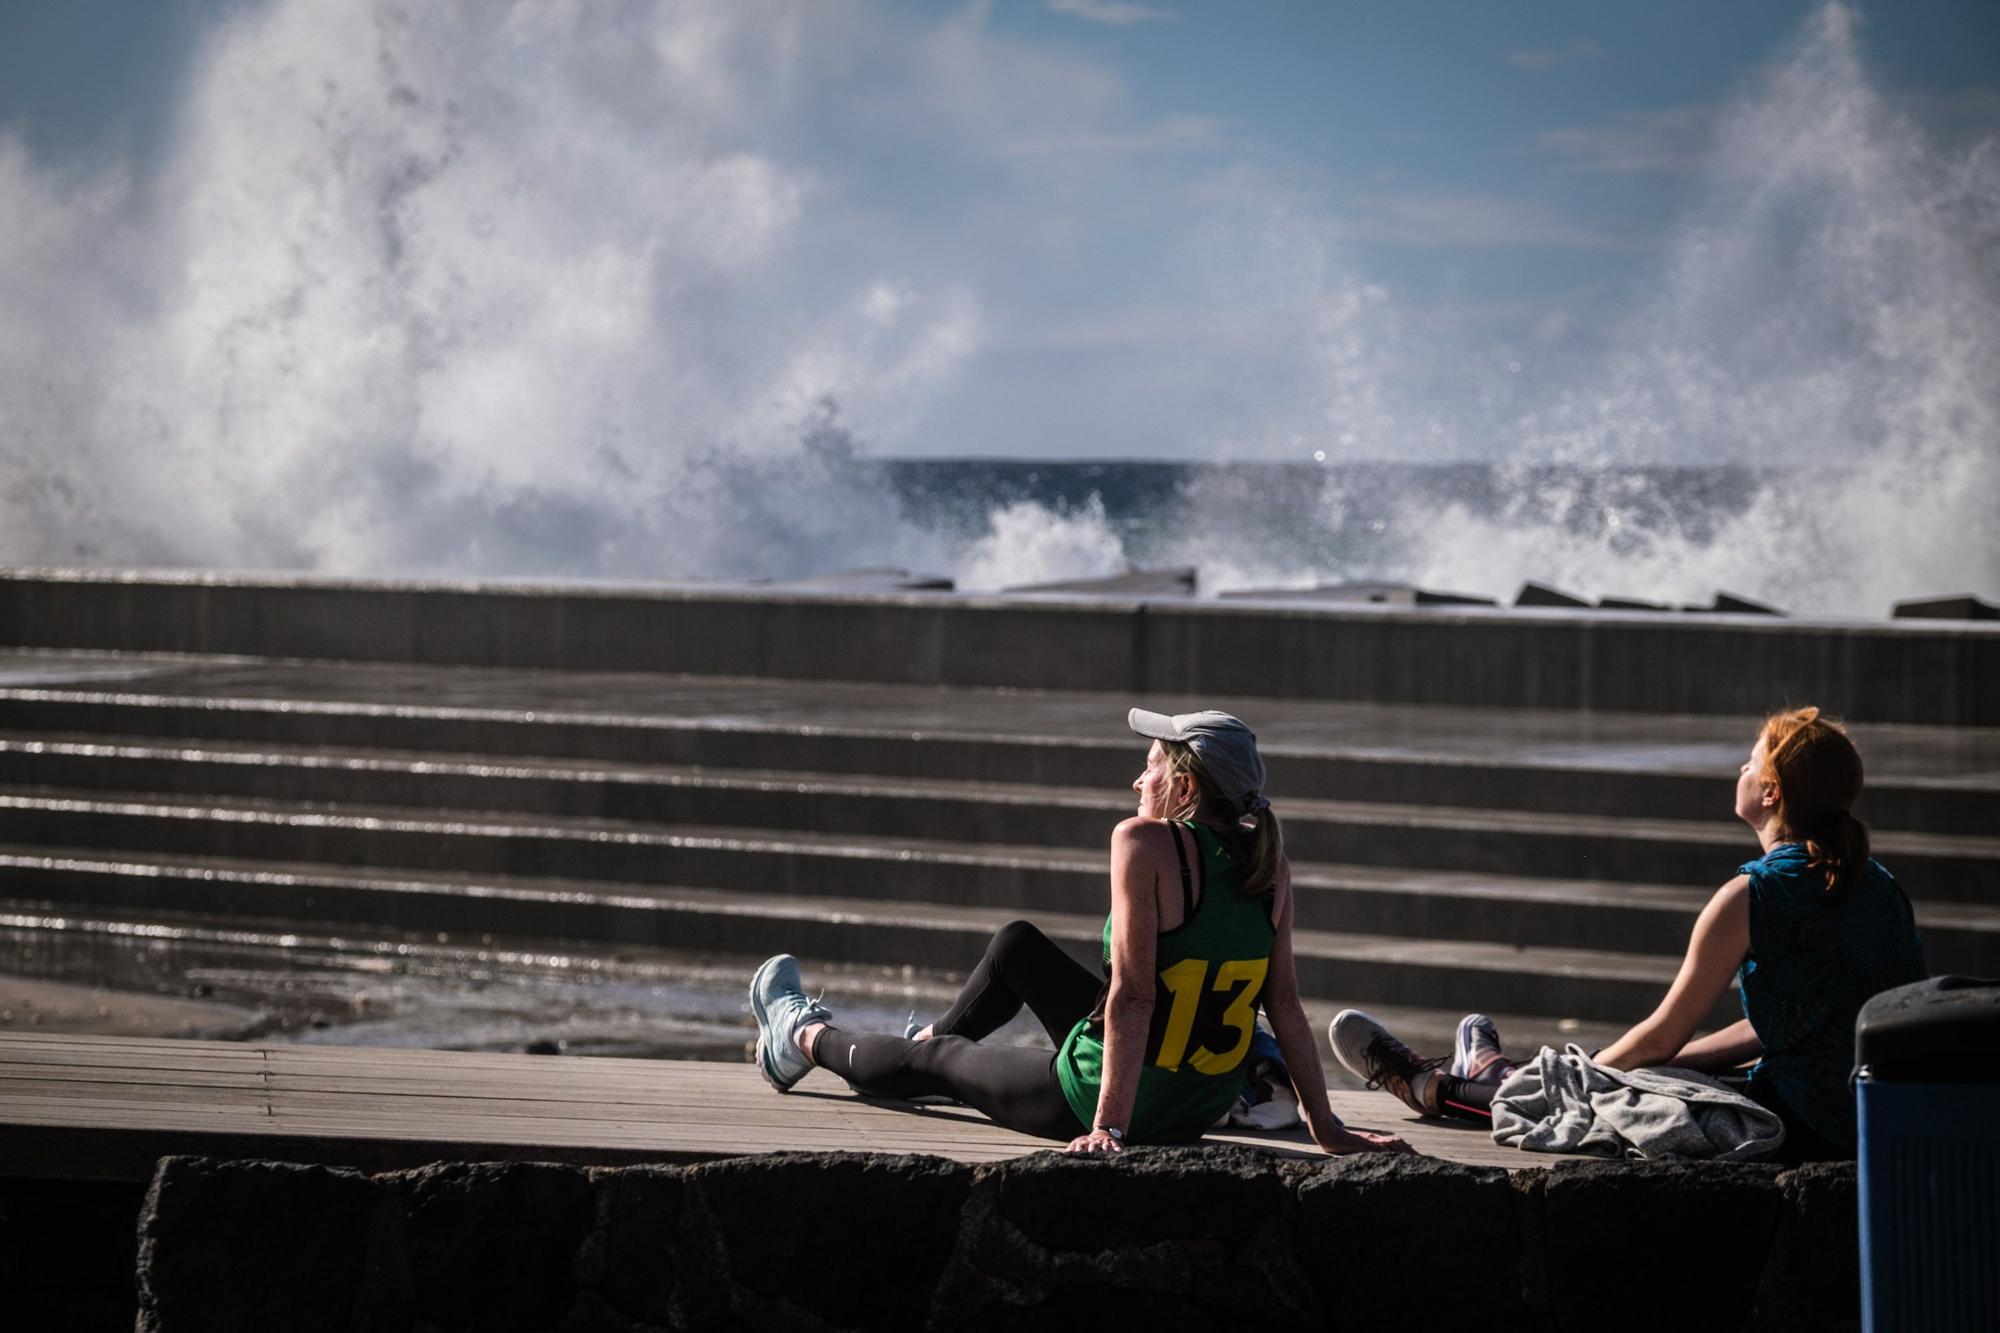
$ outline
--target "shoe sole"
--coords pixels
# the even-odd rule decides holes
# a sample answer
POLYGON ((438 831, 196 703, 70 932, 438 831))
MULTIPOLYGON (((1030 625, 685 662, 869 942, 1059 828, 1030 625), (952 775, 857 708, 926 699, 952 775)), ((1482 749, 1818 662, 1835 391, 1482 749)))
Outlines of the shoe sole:
POLYGON ((1348 1060, 1336 1035, 1342 1019, 1351 1013, 1381 1033, 1387 1034, 1387 1028, 1364 1011, 1344 1010, 1330 1023, 1328 1031, 1329 1042, 1338 1063, 1351 1074, 1369 1084, 1375 1089, 1393 1097, 1421 1118, 1438 1118, 1440 1113, 1426 1108, 1414 1100, 1388 1086, 1386 1082, 1371 1079, 1366 1068, 1365 1053, 1363 1057, 1363 1067, 1358 1069, 1348 1060))
POLYGON ((756 1071, 764 1076, 764 1083, 768 1083, 780 1093, 790 1093, 792 1086, 788 1083, 780 1083, 770 1072, 770 1065, 764 1064, 764 1038, 761 1034, 756 1041, 756 1071))
POLYGON ((1330 1023, 1327 1032, 1330 1047, 1338 1063, 1350 1074, 1366 1082, 1369 1077, 1365 1068, 1357 1068, 1349 1060, 1337 1035, 1342 1019, 1349 1014, 1353 1014, 1377 1027, 1381 1025, 1363 1011, 1349 1009, 1341 1011, 1330 1023))
POLYGON ((781 1082, 772 1072, 767 1056, 766 1034, 768 1025, 767 1011, 760 998, 761 984, 767 973, 785 955, 777 955, 763 963, 753 975, 748 993, 753 1015, 758 1027, 754 1058, 760 1074, 779 1093, 788 1093, 794 1085, 781 1082))
POLYGON ((1303 1122, 1295 1103, 1285 1105, 1274 1100, 1240 1110, 1233 1110, 1226 1118, 1230 1126, 1258 1130, 1278 1130, 1295 1128, 1303 1122))

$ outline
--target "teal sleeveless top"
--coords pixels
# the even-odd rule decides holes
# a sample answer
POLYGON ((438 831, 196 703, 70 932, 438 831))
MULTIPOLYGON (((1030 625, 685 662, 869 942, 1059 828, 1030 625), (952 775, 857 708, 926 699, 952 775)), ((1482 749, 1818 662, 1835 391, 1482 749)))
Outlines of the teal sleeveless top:
POLYGON ((1855 1099, 1850 1086, 1856 1017, 1865 1000, 1884 990, 1928 976, 1910 902, 1890 874, 1872 859, 1843 894, 1830 893, 1821 872, 1808 868, 1805 846, 1787 842, 1739 870, 1749 877, 1750 951, 1740 970, 1743 1009, 1765 1051, 1750 1073, 1750 1081, 1770 1088, 1805 1124, 1832 1145, 1853 1152, 1857 1138, 1855 1099))
MULTIPOLYGON (((1241 1068, 1250 1049, 1275 934, 1268 895, 1245 897, 1239 890, 1249 869, 1247 843, 1236 843, 1190 821, 1175 825, 1177 848, 1186 857, 1185 841, 1192 841, 1199 866, 1200 896, 1178 926, 1155 937, 1155 1003, 1127 1138, 1132 1143, 1188 1141, 1200 1137, 1229 1109, 1242 1089, 1241 1068)), ((1076 1024, 1057 1052, 1056 1069, 1065 1097, 1082 1126, 1093 1124, 1103 1076, 1105 1003, 1111 969, 1111 922, 1107 915, 1101 938, 1106 987, 1094 1012, 1076 1024)), ((1182 862, 1184 902, 1192 898, 1193 877, 1182 862)))

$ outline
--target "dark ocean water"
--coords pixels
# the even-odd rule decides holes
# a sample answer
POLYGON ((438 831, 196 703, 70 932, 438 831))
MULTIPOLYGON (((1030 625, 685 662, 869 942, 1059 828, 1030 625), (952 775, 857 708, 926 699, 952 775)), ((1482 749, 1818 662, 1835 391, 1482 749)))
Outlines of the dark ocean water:
POLYGON ((924 526, 960 529, 976 525, 996 506, 1028 502, 1059 510, 1080 511, 1097 498, 1114 530, 1139 538, 1185 508, 1213 501, 1236 511, 1260 511, 1285 528, 1320 525, 1337 505, 1341 516, 1367 521, 1395 516, 1411 507, 1463 505, 1479 516, 1510 515, 1585 528, 1601 527, 1605 511, 1615 511, 1640 528, 1682 527, 1692 535, 1712 535, 1718 518, 1741 512, 1762 484, 1755 470, 1733 466, 1599 468, 1493 463, 1205 463, 906 458, 878 460, 878 467, 908 518, 924 526))
MULTIPOLYGON (((1759 475, 1747 467, 1577 467, 1511 464, 1058 462, 1018 460, 888 459, 874 462, 908 524, 963 547, 999 531, 998 515, 1014 514, 1015 545, 1065 539, 1101 562, 1112 545, 1124 562, 1139 566, 1194 564, 1208 593, 1247 583, 1301 584, 1345 578, 1485 580, 1476 590, 1504 596, 1526 578, 1559 583, 1592 573, 1610 582, 1585 592, 1672 597, 1688 590, 1634 586, 1657 576, 1641 567, 1619 582, 1617 563, 1658 564, 1666 544, 1707 552, 1765 491, 1759 475), (1509 550, 1488 552, 1494 534, 1505 534, 1509 550)), ((1003 582, 1008 568, 1004 550, 993 573, 1003 582)), ((1022 572, 1053 572, 1025 559, 1022 572)))

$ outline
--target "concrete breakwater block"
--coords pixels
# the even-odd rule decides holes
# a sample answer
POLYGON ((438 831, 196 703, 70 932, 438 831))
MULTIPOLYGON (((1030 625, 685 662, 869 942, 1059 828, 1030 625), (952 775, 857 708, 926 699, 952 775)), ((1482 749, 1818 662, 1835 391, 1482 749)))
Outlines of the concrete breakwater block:
POLYGON ((871 567, 782 580, 751 580, 750 585, 813 591, 865 593, 890 592, 951 592, 955 583, 950 577, 890 567, 871 567))
POLYGON ((980 1167, 888 1154, 776 1154, 687 1167, 590 1169, 531 1164, 445 1164, 374 1176, 331 1167, 163 1158, 139 1219, 139 1329, 162 1333, 214 1328, 563 1330, 689 1328, 991 1328, 1111 1323, 1152 1328, 1378 1328, 1459 1315, 1510 1328, 1587 1328, 1615 1309, 1620 1327, 1844 1328, 1859 1322, 1852 1164, 1795 1169, 1711 1164, 1568 1163, 1514 1174, 1426 1159, 1357 1158, 1302 1164, 1243 1149, 1138 1149, 1116 1160, 1041 1154, 980 1167))
POLYGON ((1271 587, 1223 591, 1220 596, 1226 599, 1290 600, 1400 607, 1438 606, 1496 606, 1493 598, 1423 588, 1403 583, 1379 581, 1357 581, 1316 585, 1306 588, 1271 587))
POLYGON ((1593 603, 1549 585, 1529 580, 1523 584, 1514 601, 1516 607, 1563 607, 1589 609, 1593 603))
POLYGON ((1983 601, 1977 597, 1967 594, 1935 598, 1903 601, 1896 603, 1892 611, 1892 618, 1902 619, 1993 620, 2000 619, 2000 606, 1983 601))
POLYGON ((1129 567, 1121 573, 1099 577, 1060 580, 1011 586, 1002 591, 1012 594, 1039 593, 1071 593, 1114 596, 1191 596, 1196 588, 1197 570, 1190 566, 1154 569, 1129 567))

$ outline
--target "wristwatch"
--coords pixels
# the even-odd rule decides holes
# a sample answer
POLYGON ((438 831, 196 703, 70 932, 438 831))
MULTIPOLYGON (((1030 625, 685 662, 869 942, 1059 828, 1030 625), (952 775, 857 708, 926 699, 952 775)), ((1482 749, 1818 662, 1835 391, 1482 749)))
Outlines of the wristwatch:
POLYGON ((1116 1142, 1122 1145, 1125 1139, 1124 1131, 1117 1127, 1098 1125, 1092 1131, 1106 1134, 1116 1142))

